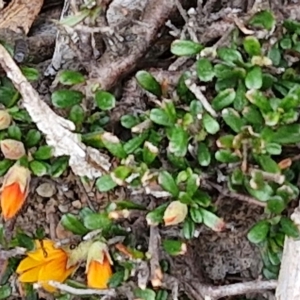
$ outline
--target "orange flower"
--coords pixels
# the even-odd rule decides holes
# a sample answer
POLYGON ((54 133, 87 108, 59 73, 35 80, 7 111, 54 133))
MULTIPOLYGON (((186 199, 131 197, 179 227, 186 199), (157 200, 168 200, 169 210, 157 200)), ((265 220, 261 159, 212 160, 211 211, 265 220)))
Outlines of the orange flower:
POLYGON ((2 211, 3 219, 8 220, 12 218, 19 212, 23 205, 28 194, 28 190, 30 179, 30 172, 28 169, 21 166, 18 163, 11 167, 5 176, 3 181, 1 197, 0 202, 2 211))
POLYGON ((113 274, 111 265, 113 264, 112 260, 109 254, 106 244, 101 242, 97 241, 92 244, 89 250, 87 260, 86 270, 87 276, 87 283, 89 287, 93 288, 102 289, 106 289, 108 286, 108 282, 112 275, 113 274))
POLYGON ((50 240, 43 240, 42 243, 38 240, 36 242, 36 249, 33 251, 27 253, 27 257, 21 261, 16 271, 19 275, 19 281, 26 283, 33 283, 37 282, 41 283, 44 289, 50 292, 54 292, 55 288, 47 284, 47 281, 54 280, 54 281, 63 282, 77 269, 77 265, 67 267, 68 260, 68 256, 66 252, 60 248, 54 248, 54 242, 50 240))

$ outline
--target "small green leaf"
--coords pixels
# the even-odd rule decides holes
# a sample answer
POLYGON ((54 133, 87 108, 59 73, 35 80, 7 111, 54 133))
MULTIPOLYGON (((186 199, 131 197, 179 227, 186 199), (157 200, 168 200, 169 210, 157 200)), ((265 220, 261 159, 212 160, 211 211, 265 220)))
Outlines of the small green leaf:
POLYGON ((282 152, 282 146, 280 144, 274 143, 267 143, 265 146, 266 151, 271 155, 280 155, 282 152))
POLYGON ((274 193, 272 188, 269 184, 265 183, 263 183, 262 187, 258 188, 260 189, 255 189, 251 188, 249 181, 245 179, 244 184, 245 187, 250 195, 254 197, 260 201, 264 201, 262 202, 268 201, 268 200, 273 194, 274 193))
POLYGON ((254 89, 253 90, 249 90, 246 94, 246 98, 253 104, 263 111, 263 112, 267 112, 272 111, 272 108, 269 99, 266 98, 262 92, 254 89))
POLYGON ((271 139, 272 142, 282 145, 289 144, 295 144, 300 142, 300 125, 298 124, 288 124, 290 125, 285 125, 280 127, 272 134, 271 139))
POLYGON ((69 164, 69 157, 67 156, 63 156, 56 158, 51 164, 51 172, 50 170, 51 177, 56 178, 60 177, 65 171, 67 168, 69 164))
POLYGON ((157 225, 161 223, 163 221, 164 213, 166 209, 169 204, 168 202, 159 206, 150 212, 146 215, 146 218, 148 225, 157 225))
POLYGON ((232 163, 237 162, 241 160, 241 158, 239 157, 234 153, 230 150, 228 149, 222 149, 215 152, 215 157, 217 161, 224 163, 232 163))
POLYGON ((69 108, 77 104, 80 104, 84 96, 81 92, 73 90, 58 90, 54 92, 53 92, 51 96, 51 100, 53 105, 58 108, 69 108))
POLYGON ((268 234, 270 229, 270 224, 265 220, 260 220, 262 221, 258 221, 250 230, 247 235, 248 240, 253 243, 256 244, 258 244, 266 240, 268 234))
POLYGON ((162 94, 161 86, 157 80, 153 77, 153 75, 146 71, 142 70, 141 70, 137 72, 135 76, 137 81, 140 86, 149 92, 153 94, 158 97, 160 97, 162 94))
POLYGON ((164 190, 170 193, 174 198, 178 197, 179 193, 179 189, 174 179, 171 174, 166 171, 161 171, 159 174, 158 178, 158 182, 164 190))
POLYGON ((103 148, 104 146, 103 142, 102 141, 102 136, 103 130, 101 131, 97 131, 84 134, 80 137, 82 137, 82 142, 83 142, 87 145, 91 146, 95 148, 103 148))
POLYGON ((143 151, 143 161, 148 165, 150 165, 156 158, 159 152, 159 149, 155 146, 149 142, 147 140, 144 144, 143 151))
POLYGON ((162 244, 163 248, 168 254, 172 256, 176 256, 182 254, 183 250, 183 246, 184 247, 186 246, 180 241, 176 240, 166 239, 167 240, 163 240, 162 244))
POLYGON ((198 175, 196 174, 192 174, 188 179, 186 183, 186 192, 192 197, 198 189, 200 185, 200 179, 198 175))
POLYGON ((254 66, 247 74, 245 80, 245 84, 248 89, 259 89, 261 88, 263 83, 262 72, 261 68, 258 66, 254 66))
POLYGON ((225 47, 220 47, 222 48, 218 48, 217 53, 218 55, 224 62, 229 63, 243 62, 243 60, 242 56, 238 50, 237 52, 237 50, 225 47))
POLYGON ((71 109, 69 113, 69 119, 76 124, 82 124, 85 118, 85 112, 81 105, 74 105, 71 109))
POLYGON ((273 196, 272 198, 271 196, 267 202, 267 207, 270 211, 271 212, 277 214, 281 214, 281 213, 286 207, 285 201, 279 196, 273 196))
POLYGON ((261 46, 259 41, 256 37, 252 36, 248 36, 244 38, 243 44, 244 48, 248 55, 253 56, 257 56, 261 55, 261 46))
POLYGON ((208 227, 217 232, 223 231, 225 229, 225 225, 226 225, 224 221, 213 213, 205 209, 201 208, 199 208, 200 213, 201 212, 203 219, 203 223, 208 227))
POLYGON ((178 56, 189 56, 198 54, 204 47, 204 46, 198 43, 188 40, 176 40, 172 42, 171 47, 171 53, 178 56))
POLYGON ((280 221, 281 228, 282 230, 287 236, 295 238, 299 238, 299 230, 295 223, 289 218, 287 217, 282 217, 280 221))
POLYGON ((27 148, 30 148, 36 146, 40 141, 42 137, 41 132, 35 129, 30 129, 27 133, 25 139, 25 144, 27 148))
POLYGON ((108 92, 100 90, 102 91, 96 91, 95 98, 96 104, 98 107, 99 108, 104 111, 109 110, 110 110, 115 107, 116 100, 114 95, 108 92))
POLYGON ((198 76, 200 80, 204 82, 208 82, 212 80, 215 75, 213 67, 210 61, 206 58, 200 58, 196 63, 196 71, 198 76))
POLYGON ((220 148, 231 148, 233 147, 233 143, 235 136, 230 134, 221 136, 220 137, 216 142, 217 146, 220 148))
POLYGON ((257 13, 250 19, 249 24, 255 27, 264 28, 269 31, 274 27, 276 23, 275 20, 274 16, 272 12, 268 10, 262 10, 264 11, 260 11, 257 13))
POLYGON ((122 159, 126 157, 127 155, 121 142, 116 136, 108 132, 106 132, 101 135, 102 141, 102 142, 107 150, 110 152, 115 156, 122 159))
POLYGON ((239 80, 239 82, 236 90, 234 102, 233 100, 233 106, 235 110, 240 111, 244 109, 244 108, 248 103, 248 102, 245 95, 246 91, 246 86, 245 88, 244 80, 239 80))
POLYGON ((150 120, 155 123, 159 125, 166 126, 173 126, 174 124, 170 119, 167 113, 163 110, 158 108, 155 108, 150 111, 150 120))
POLYGON ((149 136, 149 132, 147 131, 140 134, 129 140, 123 145, 124 150, 127 154, 131 154, 132 153, 140 147, 148 137, 149 136))
POLYGON ((211 153, 209 149, 205 143, 202 142, 198 144, 197 155, 197 157, 198 161, 201 166, 205 167, 209 166, 209 165, 211 161, 211 153))
POLYGON ((9 138, 16 140, 21 141, 22 137, 22 133, 20 127, 16 125, 12 125, 8 127, 7 132, 9 138))
POLYGON ((121 201, 113 202, 117 205, 117 209, 122 209, 120 210, 126 209, 131 210, 135 209, 136 210, 144 210, 146 209, 145 206, 132 202, 134 201, 127 200, 123 200, 121 201))
POLYGON ((134 296, 141 300, 155 300, 156 294, 152 289, 142 289, 138 288, 134 290, 134 296))
POLYGON ((162 106, 161 106, 164 111, 165 111, 169 118, 173 123, 175 123, 177 118, 176 109, 173 100, 164 99, 162 102, 162 106))
POLYGON ((84 77, 81 73, 77 71, 67 70, 63 70, 57 75, 60 83, 64 85, 73 85, 85 82, 85 78, 84 77))
POLYGON ((29 166, 33 174, 39 177, 41 177, 47 174, 48 174, 48 172, 49 166, 43 162, 38 161, 34 160, 29 163, 29 166))
POLYGON ((195 224, 190 218, 186 218, 183 225, 183 234, 184 238, 188 239, 192 239, 194 237, 195 233, 195 224))
POLYGON ((287 29, 288 32, 293 33, 300 34, 300 23, 295 20, 291 19, 287 19, 283 21, 283 27, 287 29))
POLYGON ((113 274, 110 278, 108 284, 109 288, 116 288, 118 287, 123 283, 125 275, 124 271, 122 270, 123 271, 118 271, 114 273, 113 274))
POLYGON ((20 68, 23 74, 27 79, 29 81, 35 81, 39 79, 39 72, 36 68, 26 67, 28 66, 23 66, 20 68))
POLYGON ((274 66, 279 66, 279 65, 281 61, 281 51, 279 50, 277 45, 276 44, 269 50, 268 55, 268 56, 271 60, 274 66))
POLYGON ((190 215, 192 220, 193 220, 193 222, 200 224, 203 222, 203 219, 201 211, 197 208, 191 207, 189 210, 190 215))
POLYGON ((2 286, 0 286, 0 299, 6 299, 10 297, 11 295, 12 289, 10 284, 8 283, 2 286))
POLYGON ((218 111, 232 104, 236 96, 235 90, 233 89, 226 89, 224 90, 219 92, 217 96, 212 100, 211 104, 214 109, 218 111))
POLYGON ((169 296, 169 295, 168 291, 160 289, 159 291, 158 289, 156 296, 156 300, 167 300, 169 296))
POLYGON ((296 85, 291 89, 290 89, 287 95, 280 101, 279 106, 281 108, 286 111, 287 111, 290 109, 294 109, 299 107, 300 105, 300 87, 296 85))
POLYGON ((194 194, 193 197, 193 202, 194 202, 199 205, 203 207, 209 207, 211 204, 212 200, 209 194, 208 193, 198 189, 194 194))
POLYGON ((262 126, 264 125, 264 120, 261 113, 254 105, 244 107, 242 113, 243 117, 247 120, 248 123, 253 125, 262 126))
MULTIPOLYGON (((194 95, 185 84, 185 80, 190 78, 192 77, 192 73, 189 71, 185 71, 180 77, 177 84, 176 89, 178 96, 184 103, 190 103, 193 99, 194 101, 195 97, 194 95)), ((1 102, 1 97, 0 100, 1 102)))
POLYGON ((207 113, 204 113, 203 116, 203 120, 202 118, 203 125, 205 129, 208 133, 213 135, 217 133, 220 129, 220 126, 218 122, 207 113))
POLYGON ((131 173, 132 172, 132 168, 128 166, 121 166, 123 165, 116 167, 112 173, 113 173, 115 177, 121 180, 125 180, 131 173))
POLYGON ((239 113, 235 110, 231 108, 226 108, 222 110, 222 117, 225 122, 234 132, 239 133, 242 129, 242 128, 245 124, 245 120, 240 117, 239 113))
POLYGON ((130 129, 140 123, 141 121, 139 117, 132 115, 123 115, 121 118, 121 125, 125 128, 130 129))
POLYGON ((1 103, 7 108, 13 107, 20 99, 20 95, 18 91, 13 87, 15 86, 6 85, 4 85, 0 87, 0 103, 1 103))
POLYGON ((280 44, 281 48, 287 50, 287 49, 291 49, 292 47, 292 42, 291 38, 290 38, 286 36, 285 36, 280 40, 280 44))
POLYGON ((89 214, 84 217, 83 222, 85 227, 90 230, 102 229, 104 230, 109 228, 112 224, 112 220, 110 220, 107 213, 91 213, 93 214, 89 214))
POLYGON ((0 162, 0 176, 3 176, 8 170, 15 162, 7 159, 1 159, 0 162))
POLYGON ((86 229, 80 220, 74 215, 70 213, 66 213, 68 214, 64 214, 61 219, 61 223, 65 229, 69 230, 70 231, 75 234, 80 235, 84 235, 88 233, 87 227, 86 229))
POLYGON ((277 163, 268 155, 258 155, 257 154, 256 159, 264 171, 271 173, 278 174, 280 174, 281 171, 277 163))
POLYGON ((107 174, 102 176, 97 179, 96 184, 97 189, 101 192, 107 192, 111 190, 117 186, 117 183, 113 181, 113 180, 109 174, 107 174))
POLYGON ((53 149, 51 146, 43 145, 44 146, 40 146, 37 151, 33 153, 33 157, 37 160, 47 160, 51 158, 52 157, 53 149))
POLYGON ((187 132, 182 127, 176 126, 171 129, 171 131, 169 145, 168 150, 176 156, 180 157, 184 157, 186 155, 188 147, 188 142, 189 136, 187 132))

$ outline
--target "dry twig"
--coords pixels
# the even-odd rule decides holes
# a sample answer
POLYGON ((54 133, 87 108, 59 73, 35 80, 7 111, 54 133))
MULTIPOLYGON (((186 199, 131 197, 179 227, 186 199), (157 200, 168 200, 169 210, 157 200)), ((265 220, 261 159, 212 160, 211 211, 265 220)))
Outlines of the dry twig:
POLYGON ((40 131, 45 134, 47 143, 48 145, 54 147, 53 155, 57 157, 65 155, 70 156, 69 164, 75 174, 81 176, 86 176, 91 179, 101 176, 103 172, 110 170, 110 164, 107 157, 95 149, 86 146, 80 141, 79 136, 71 131, 75 130, 75 126, 72 122, 61 117, 54 113, 46 103, 41 100, 38 94, 24 76, 14 61, 4 47, 0 44, 0 64, 16 88, 22 96, 24 106, 40 131))

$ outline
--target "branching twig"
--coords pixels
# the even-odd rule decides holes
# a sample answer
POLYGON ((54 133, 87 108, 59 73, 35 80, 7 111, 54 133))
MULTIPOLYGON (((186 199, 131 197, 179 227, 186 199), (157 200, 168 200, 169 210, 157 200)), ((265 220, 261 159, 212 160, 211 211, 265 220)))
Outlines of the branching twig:
POLYGON ((46 103, 41 100, 38 94, 27 80, 4 47, 0 44, 0 63, 6 73, 22 96, 24 106, 40 131, 45 134, 48 145, 54 147, 53 155, 57 157, 65 155, 70 156, 69 164, 76 175, 82 176, 86 176, 91 179, 101 176, 104 171, 108 171, 110 168, 110 164, 108 158, 95 149, 86 146, 80 141, 79 136, 71 131, 75 129, 75 125, 71 122, 55 114, 46 103))
POLYGON ((97 64, 91 66, 92 71, 90 83, 100 84, 101 88, 105 90, 109 89, 116 84, 119 79, 133 70, 138 60, 142 58, 156 38, 159 31, 167 20, 174 7, 174 1, 170 0, 153 0, 148 2, 144 10, 144 14, 140 24, 134 25, 130 30, 137 38, 130 44, 127 45, 130 50, 129 53, 123 53, 117 56, 113 53, 106 51, 97 64), (144 26, 140 25, 144 23, 144 26))

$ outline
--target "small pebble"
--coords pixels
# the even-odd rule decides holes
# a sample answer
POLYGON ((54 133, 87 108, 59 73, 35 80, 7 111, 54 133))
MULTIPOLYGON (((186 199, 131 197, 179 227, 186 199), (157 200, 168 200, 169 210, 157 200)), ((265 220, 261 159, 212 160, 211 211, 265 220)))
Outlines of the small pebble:
POLYGON ((63 213, 67 213, 69 210, 69 206, 68 205, 64 205, 60 204, 58 207, 59 211, 63 213))
POLYGON ((80 200, 76 200, 72 202, 72 206, 77 209, 80 209, 82 206, 82 204, 80 200))
POLYGON ((50 183, 43 183, 37 187, 36 191, 38 195, 42 197, 48 198, 52 197, 56 192, 56 189, 54 184, 50 183))

